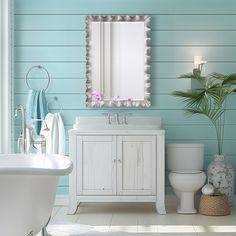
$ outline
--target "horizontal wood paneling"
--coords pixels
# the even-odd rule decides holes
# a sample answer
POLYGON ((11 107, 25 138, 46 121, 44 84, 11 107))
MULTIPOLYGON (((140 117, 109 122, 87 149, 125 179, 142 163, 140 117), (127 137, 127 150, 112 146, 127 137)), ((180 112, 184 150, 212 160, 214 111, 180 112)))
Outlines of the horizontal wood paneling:
POLYGON ((177 2, 172 0, 118 0, 120 1, 102 0, 99 1, 95 0, 70 0, 69 5, 67 0, 43 0, 39 1, 25 0, 15 0, 15 13, 18 14, 138 14, 185 14, 235 14, 235 0, 198 0, 197 2, 194 0, 178 0, 177 2))
MULTIPOLYGON (((182 142, 186 140, 195 140, 193 141, 199 140, 199 142, 207 140, 215 140, 216 138, 215 131, 213 127, 208 125, 170 125, 172 126, 167 125, 163 125, 164 130, 165 128, 166 134, 166 139, 169 140, 174 140, 177 142, 182 142), (204 130, 206 132, 201 132, 204 130)), ((236 126, 232 127, 231 125, 227 126, 226 124, 225 129, 225 134, 224 136, 225 140, 235 140, 236 126)), ((65 125, 66 134, 66 138, 68 141, 69 137, 68 134, 68 130, 72 128, 72 124, 70 125, 65 125)), ((16 137, 19 137, 21 131, 20 131, 19 127, 15 127, 17 128, 15 133, 16 137)))
MULTIPOLYGON (((202 55, 203 57, 208 59, 207 65, 214 63, 229 63, 236 62, 235 56, 236 52, 236 46, 226 47, 222 46, 218 47, 205 47, 197 46, 193 47, 175 46, 157 46, 152 48, 151 55, 151 62, 174 63, 191 63, 193 66, 193 55, 202 55)), ((75 46, 71 47, 61 46, 55 46, 50 47, 42 46, 37 47, 33 46, 28 47, 28 46, 23 45, 15 48, 16 56, 15 61, 21 60, 25 61, 29 61, 31 59, 39 61, 43 59, 37 58, 40 56, 35 56, 29 55, 39 52, 43 54, 43 52, 48 50, 52 53, 56 53, 57 57, 54 56, 54 60, 57 62, 73 62, 75 61, 84 62, 85 58, 85 46, 75 46), (64 61, 66 57, 68 61, 64 61), (21 54, 25 53, 25 55, 21 54)), ((50 58, 46 56, 43 57, 46 62, 52 60, 52 56, 50 54, 50 58)), ((46 55, 49 53, 47 51, 46 55)))
POLYGON ((193 64, 193 59, 194 61, 193 55, 201 55, 204 57, 203 58, 207 59, 207 64, 204 69, 210 65, 214 62, 223 63, 225 64, 231 62, 235 62, 236 60, 235 56, 236 52, 236 47, 232 46, 228 47, 229 46, 207 46, 203 47, 199 46, 194 46, 196 47, 191 46, 185 47, 187 46, 164 46, 160 47, 159 46, 152 48, 151 54, 151 58, 152 62, 192 62, 192 66, 193 64))
POLYGON ((32 46, 30 45, 42 46, 46 45, 47 46, 77 46, 84 46, 86 45, 85 36, 85 31, 16 31, 15 34, 15 45, 18 46, 23 45, 32 46))
MULTIPOLYGON (((151 95, 151 99, 152 103, 149 109, 182 109, 183 105, 180 98, 177 98, 171 95, 169 95, 163 94, 165 95, 151 95)), ((63 108, 72 109, 84 109, 86 108, 85 103, 85 98, 86 100, 85 94, 58 94, 57 96, 60 101, 63 108)), ((15 94, 15 101, 19 103, 26 104, 27 94, 15 94)), ((231 109, 235 109, 236 107, 236 95, 230 97, 228 101, 228 105, 231 109)), ((48 101, 52 99, 57 94, 52 94, 47 96, 48 101)), ((60 108, 60 104, 55 104, 55 109, 56 109, 60 108)), ((142 108, 139 108, 139 109, 142 114, 142 108)), ((135 108, 131 108, 130 110, 134 109, 135 108)), ((91 109, 93 108, 89 108, 87 109, 91 109)))
MULTIPOLYGON (((187 14, 183 15, 160 14, 156 15, 152 15, 151 22, 151 29, 160 31, 163 30, 174 31, 179 30, 177 31, 185 30, 190 31, 197 30, 214 31, 235 30, 236 28, 235 23, 236 19, 236 15, 214 15, 214 17, 211 15, 202 15, 204 14, 196 15, 187 14)), ((44 15, 32 14, 28 15, 23 14, 19 15, 15 15, 15 31, 25 30, 36 31, 46 30, 67 31, 84 30, 85 26, 85 19, 86 15, 76 15, 66 14, 50 15, 51 14, 44 15)))
MULTIPOLYGON (((156 62, 165 63, 172 63, 176 62, 181 63, 189 63, 192 67, 193 63, 193 55, 203 55, 205 59, 208 57, 207 66, 214 63, 235 63, 236 61, 234 56, 236 53, 236 46, 228 47, 190 47, 186 51, 186 47, 180 46, 182 47, 171 47, 167 46, 163 47, 156 46, 158 47, 153 47, 151 54, 151 59, 152 63, 156 62)), ((85 46, 77 46, 69 47, 63 46, 47 47, 43 46, 37 47, 30 47, 22 46, 15 48, 16 57, 15 60, 16 62, 31 61, 40 62, 38 61, 55 62, 63 62, 67 63, 72 62, 80 62, 84 63, 85 55, 85 46), (55 55, 50 55, 50 53, 53 54, 55 55), (40 55, 37 54, 40 52, 40 55)))
MULTIPOLYGON (((57 94, 59 93, 62 94, 78 93, 83 94, 86 88, 85 83, 86 79, 73 79, 69 78, 57 79, 51 78, 52 82, 50 83, 48 88, 46 92, 48 93, 57 94)), ((16 94, 28 93, 28 87, 27 87, 25 78, 20 78, 22 79, 15 79, 14 83, 15 91, 16 94)), ((47 84, 47 77, 43 78, 39 78, 37 79, 33 78, 29 78, 28 81, 29 84, 32 88, 39 89, 45 88, 47 84)))
MULTIPOLYGON (((140 109, 132 110, 132 115, 135 116, 157 116, 162 118, 163 127, 164 126, 168 125, 169 126, 176 126, 193 125, 191 126, 198 125, 211 125, 209 120, 207 118, 198 116, 185 115, 182 109, 176 110, 152 110, 146 109, 141 112, 140 109)), ((82 109, 79 111, 75 109, 76 110, 61 110, 60 112, 63 118, 64 122, 65 125, 72 126, 75 121, 75 117, 78 116, 101 116, 101 109, 97 108, 99 109, 86 109, 82 110, 82 109)), ((226 116, 226 125, 236 125, 236 110, 228 110, 226 116)), ((117 112, 116 108, 111 110, 103 110, 103 111, 108 112, 108 111, 112 114, 115 115, 117 112)), ((16 119, 15 121, 16 125, 20 125, 21 123, 20 119, 16 119)), ((122 114, 126 114, 128 110, 120 110, 118 111, 122 114)), ((53 109, 55 110, 51 110, 51 112, 58 112, 59 110, 57 109, 53 109)), ((129 116, 127 119, 129 120, 129 116)))
MULTIPOLYGON (((24 62, 26 63, 21 62, 19 63, 17 62, 13 65, 15 66, 14 71, 14 76, 16 77, 20 77, 25 78, 27 72, 31 67, 39 64, 45 67, 49 72, 51 77, 58 78, 62 77, 65 78, 69 77, 72 78, 85 78, 85 63, 71 63, 73 62, 67 63, 69 62, 60 63, 54 62, 50 63, 44 62, 46 63, 38 62, 24 62)), ((31 76, 38 76, 37 73, 40 73, 35 70, 34 69, 34 74, 31 74, 31 76)), ((36 56, 39 57, 44 57, 44 56, 40 54, 36 56)))
MULTIPOLYGON (((52 78, 52 83, 50 83, 47 93, 59 93, 63 94, 72 93, 81 93, 83 94, 86 88, 85 84, 87 80, 83 79, 70 79, 72 78, 64 79, 66 78, 60 79, 56 79, 52 78)), ((151 92, 154 94, 169 94, 176 90, 186 89, 186 90, 191 88, 191 82, 190 80, 178 79, 152 79, 151 82, 152 86, 151 87, 151 92)), ((20 78, 22 79, 15 79, 15 93, 19 94, 28 92, 28 88, 25 82, 25 78, 20 78)), ((46 87, 47 82, 47 78, 40 78, 36 79, 34 78, 29 78, 28 81, 31 87, 36 88, 41 88, 46 87)))
MULTIPOLYGON (((37 55, 31 57, 35 57, 41 61, 27 62, 16 62, 15 65, 14 75, 17 77, 25 77, 27 72, 30 67, 40 64, 46 67, 50 73, 51 77, 68 77, 81 78, 81 77, 85 78, 85 69, 86 71, 85 63, 75 62, 42 62, 41 60, 46 57, 42 54, 37 55)), ((193 63, 169 62, 171 63, 162 62, 164 63, 151 63, 151 76, 157 78, 162 77, 173 78, 177 78, 181 74, 188 72, 191 72, 193 67, 193 63)), ((204 73, 210 73, 216 71, 223 73, 235 73, 236 63, 224 63, 220 62, 218 63, 208 63, 204 68, 204 73)), ((18 56, 23 58, 25 56, 18 56)), ((35 71, 35 76, 37 76, 36 73, 35 71)))
POLYGON ((44 15, 38 15, 32 14, 30 15, 15 15, 14 22, 14 29, 15 31, 22 30, 31 30, 35 31, 46 30, 63 30, 61 31, 67 30, 65 31, 72 30, 83 30, 85 27, 85 16, 83 15, 69 15, 71 14, 65 15, 48 15, 42 14, 44 15))
MULTIPOLYGON (((216 137, 215 130, 213 126, 205 125, 192 125, 194 126, 188 125, 184 125, 172 126, 164 125, 164 127, 163 127, 166 131, 166 140, 173 139, 177 141, 179 140, 181 143, 181 140, 204 140, 215 139, 216 137)), ((236 130, 236 126, 231 127, 233 126, 229 125, 231 126, 225 126, 225 133, 224 138, 227 139, 231 139, 231 140, 235 139, 236 130)))
MULTIPOLYGON (((205 158, 208 159, 206 158, 212 159, 213 156, 217 147, 217 141, 215 140, 191 140, 192 143, 200 143, 204 144, 204 148, 205 158)), ((226 158, 230 160, 230 163, 235 163, 236 161, 235 148, 234 148, 236 144, 236 140, 225 140, 224 145, 224 151, 226 158)), ((68 144, 69 144, 69 140, 67 138, 66 143, 66 149, 65 154, 68 155, 69 155, 68 144)), ((178 143, 178 140, 168 140, 167 144, 168 143, 178 143)), ((16 149, 17 151, 17 140, 14 140, 15 151, 16 149)), ((185 142, 184 141, 189 143, 189 140, 181 140, 181 143, 185 142)), ((204 165, 206 165, 205 163, 204 165)), ((235 164, 234 166, 236 166, 235 164)))
POLYGON ((24 61, 33 62, 44 61, 49 62, 47 61, 60 62, 67 62, 65 63, 72 62, 79 62, 77 63, 84 62, 85 53, 85 49, 86 48, 77 46, 79 47, 73 46, 75 47, 19 47, 15 48, 16 55, 15 57, 15 61, 24 62, 24 61))
MULTIPOLYGON (((151 45, 154 46, 156 45, 161 46, 223 46, 221 45, 230 46, 236 46, 236 31, 208 31, 205 37, 206 31, 151 31, 151 45)), ((16 31, 15 34, 15 45, 33 45, 41 46, 45 45, 50 46, 55 46, 59 45, 64 46, 85 46, 86 44, 84 31, 16 31)))
MULTIPOLYGON (((179 75, 192 71, 194 55, 202 55, 207 62, 203 69, 204 75, 212 72, 231 73, 236 72, 236 1, 232 0, 187 0, 122 0, 118 1, 108 0, 69 0, 43 0, 39 1, 25 0, 15 0, 15 19, 14 32, 15 36, 14 49, 15 60, 14 69, 14 82, 15 104, 26 103, 28 89, 25 82, 25 76, 28 70, 32 66, 40 64, 47 68, 51 77, 51 82, 46 95, 48 101, 56 96, 62 105, 61 113, 65 124, 66 132, 72 127, 76 116, 98 116, 105 112, 130 112, 135 116, 162 116, 163 127, 166 131, 166 143, 179 142, 205 143, 205 170, 216 150, 215 132, 207 118, 196 116, 186 116, 183 110, 184 105, 180 99, 171 95, 174 90, 186 90, 190 88, 190 80, 178 79, 179 75), (119 14, 146 14, 151 16, 151 46, 151 100, 152 104, 150 108, 142 109, 138 108, 126 109, 93 109, 85 107, 85 82, 86 64, 85 15, 100 14, 106 15, 119 14)), ((236 168, 236 96, 230 96, 226 118, 224 152, 228 157, 229 162, 236 168)), ((42 88, 47 82, 46 78, 40 71, 35 70, 30 74, 29 83, 33 88, 42 88)), ((61 194, 68 194, 68 177, 61 177, 57 192, 61 194)), ((15 119, 15 146, 20 130, 20 121, 15 119)), ((59 110, 61 105, 54 103, 52 108, 54 112, 59 110)), ((66 139, 66 153, 68 156, 68 133, 66 139)), ((168 179, 166 185, 169 186, 168 179)))

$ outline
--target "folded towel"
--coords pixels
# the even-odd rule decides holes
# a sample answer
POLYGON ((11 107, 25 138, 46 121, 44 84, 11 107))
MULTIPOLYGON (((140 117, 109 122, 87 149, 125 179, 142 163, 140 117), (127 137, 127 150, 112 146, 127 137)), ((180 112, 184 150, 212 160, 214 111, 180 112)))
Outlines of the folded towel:
POLYGON ((59 154, 64 155, 65 153, 65 130, 64 126, 63 121, 60 114, 58 113, 48 113, 45 118, 45 123, 43 123, 40 134, 44 135, 44 136, 46 140, 46 153, 51 154, 59 154), (45 129, 47 128, 45 124, 46 123, 49 129, 50 130, 45 129))
MULTIPOLYGON (((27 123, 29 126, 32 121, 32 119, 38 119, 43 120, 45 117, 47 113, 47 104, 44 90, 29 90, 26 106, 26 113, 27 123)), ((42 124, 42 121, 36 121, 35 124, 35 130, 37 135, 41 134, 40 133, 41 128, 42 124)))

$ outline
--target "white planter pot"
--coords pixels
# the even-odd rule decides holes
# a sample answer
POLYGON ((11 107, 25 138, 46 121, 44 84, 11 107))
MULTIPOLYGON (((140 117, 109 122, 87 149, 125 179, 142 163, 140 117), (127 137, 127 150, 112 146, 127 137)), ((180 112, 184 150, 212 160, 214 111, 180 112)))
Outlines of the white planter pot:
POLYGON ((212 183, 215 188, 216 189, 220 192, 224 194, 228 197, 229 205, 231 206, 233 205, 234 193, 234 170, 232 166, 228 163, 226 161, 224 156, 222 155, 215 155, 213 160, 209 165, 207 170, 209 181, 209 183, 212 183))

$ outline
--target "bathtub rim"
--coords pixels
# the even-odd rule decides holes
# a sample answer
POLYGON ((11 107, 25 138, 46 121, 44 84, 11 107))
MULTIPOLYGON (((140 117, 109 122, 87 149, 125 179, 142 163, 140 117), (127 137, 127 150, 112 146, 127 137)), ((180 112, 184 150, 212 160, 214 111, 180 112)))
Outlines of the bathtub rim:
POLYGON ((52 175, 59 176, 66 175, 70 174, 73 168, 73 164, 70 158, 67 156, 55 154, 25 154, 15 153, 12 153, 8 154, 0 154, 0 175, 4 174, 5 175, 52 175), (22 161, 26 162, 29 158, 39 158, 38 161, 42 160, 42 162, 46 160, 47 161, 46 165, 39 167, 30 165, 32 162, 33 159, 31 159, 29 163, 27 163, 28 165, 22 166, 23 165, 18 165, 18 167, 16 162, 22 159, 22 161), (3 158, 5 162, 9 159, 9 163, 5 166, 2 162, 3 158), (51 163, 51 166, 47 165, 51 163))

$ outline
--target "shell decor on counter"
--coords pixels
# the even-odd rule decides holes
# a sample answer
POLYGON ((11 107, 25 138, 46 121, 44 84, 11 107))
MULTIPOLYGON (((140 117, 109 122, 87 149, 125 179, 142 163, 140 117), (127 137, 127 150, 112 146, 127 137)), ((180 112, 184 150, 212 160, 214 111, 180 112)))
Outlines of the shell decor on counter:
POLYGON ((208 183, 209 184, 205 184, 202 188, 202 190, 201 190, 204 195, 213 195, 215 191, 214 186, 213 185, 208 183))
POLYGON ((234 193, 234 170, 232 166, 228 163, 226 161, 224 156, 222 155, 215 155, 213 160, 209 165, 207 170, 209 181, 209 182, 213 184, 214 188, 220 192, 221 193, 226 195, 228 199, 230 207, 231 206, 233 205, 234 193))

